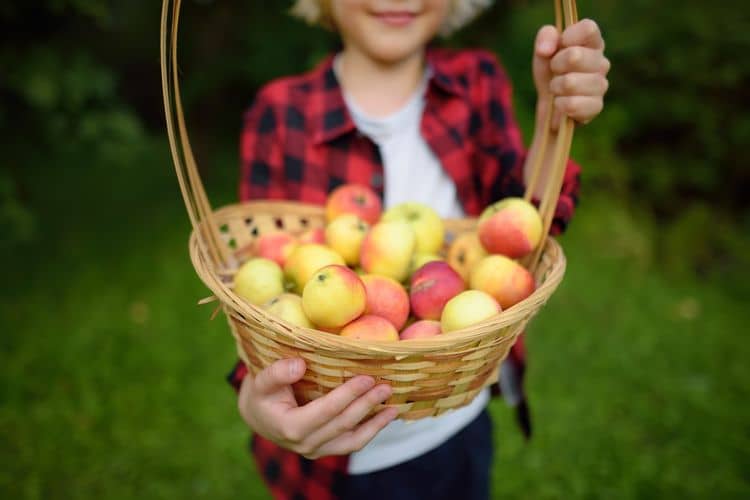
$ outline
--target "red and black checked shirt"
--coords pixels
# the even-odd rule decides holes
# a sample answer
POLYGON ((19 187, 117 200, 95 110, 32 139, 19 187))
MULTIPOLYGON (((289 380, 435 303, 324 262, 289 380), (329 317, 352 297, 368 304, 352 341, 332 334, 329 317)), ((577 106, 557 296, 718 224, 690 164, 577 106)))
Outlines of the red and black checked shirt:
MULTIPOLYGON (((324 204, 328 193, 342 183, 357 183, 370 186, 382 197, 384 169, 377 145, 358 132, 348 112, 329 57, 312 71, 301 75, 275 80, 260 90, 253 105, 245 116, 241 140, 241 174, 239 191, 241 200, 266 199, 285 199, 324 204)), ((426 55, 433 72, 425 97, 426 102, 421 125, 422 135, 456 185, 458 196, 466 214, 477 216, 488 204, 505 197, 524 195, 523 169, 526 153, 512 109, 511 83, 492 53, 477 50, 451 51, 432 48, 426 55)), ((333 499, 346 474, 347 457, 328 457, 312 461, 281 448, 256 434, 251 443, 259 470, 276 499, 333 499)), ((579 166, 569 161, 552 228, 553 234, 563 231, 573 214, 579 186, 579 166)), ((518 342, 506 362, 514 363, 518 374, 523 375, 523 344, 518 342)), ((228 378, 237 389, 248 370, 239 362, 228 378)))

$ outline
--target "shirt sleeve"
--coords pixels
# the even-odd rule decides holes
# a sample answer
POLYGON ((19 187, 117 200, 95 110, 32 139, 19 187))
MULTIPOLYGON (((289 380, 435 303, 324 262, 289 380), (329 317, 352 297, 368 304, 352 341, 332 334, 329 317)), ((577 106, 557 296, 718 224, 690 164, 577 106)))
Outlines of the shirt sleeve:
POLYGON ((267 96, 265 91, 261 90, 249 110, 245 113, 240 140, 240 170, 239 197, 241 201, 264 199, 283 199, 287 196, 284 180, 284 171, 282 145, 283 141, 283 121, 278 119, 279 114, 276 106, 267 96))
MULTIPOLYGON (((477 131, 479 146, 479 153, 489 156, 491 161, 481 162, 483 169, 480 176, 484 190, 485 205, 510 196, 523 196, 525 189, 523 170, 527 155, 520 129, 514 115, 512 101, 512 86, 507 74, 498 61, 494 54, 482 50, 479 54, 479 84, 473 98, 480 117, 476 122, 483 124, 477 131)), ((580 185, 580 166, 570 159, 567 166, 561 191, 550 231, 554 235, 562 233, 567 227, 574 213, 577 204, 580 185)))

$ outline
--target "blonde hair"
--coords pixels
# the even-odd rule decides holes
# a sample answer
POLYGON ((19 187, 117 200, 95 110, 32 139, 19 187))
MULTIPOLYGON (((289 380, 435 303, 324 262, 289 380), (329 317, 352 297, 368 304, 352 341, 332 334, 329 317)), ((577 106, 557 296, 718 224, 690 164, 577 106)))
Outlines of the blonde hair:
MULTIPOLYGON (((451 4, 449 13, 439 33, 445 37, 465 26, 484 10, 490 6, 493 0, 450 0, 451 4)), ((312 25, 320 25, 328 29, 335 29, 331 14, 331 0, 296 0, 291 10, 291 14, 303 20, 312 25)))

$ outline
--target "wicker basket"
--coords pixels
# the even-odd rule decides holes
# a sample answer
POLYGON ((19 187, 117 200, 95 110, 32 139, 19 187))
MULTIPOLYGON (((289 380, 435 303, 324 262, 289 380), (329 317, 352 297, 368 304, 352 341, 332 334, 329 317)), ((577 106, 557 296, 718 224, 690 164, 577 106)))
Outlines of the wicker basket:
MULTIPOLYGON (((193 264, 201 279, 221 301, 236 340, 239 355, 254 374, 278 359, 300 356, 306 360, 307 370, 302 381, 294 386, 300 404, 315 399, 357 374, 366 374, 391 385, 394 391, 385 405, 398 407, 402 419, 415 419, 437 415, 469 403, 483 387, 496 381, 498 367, 524 327, 552 294, 562 279, 565 268, 565 258, 559 245, 552 238, 548 240, 535 274, 539 286, 530 297, 490 319, 470 328, 427 339, 391 342, 358 340, 292 325, 237 297, 231 290, 231 273, 219 273, 199 244, 198 233, 194 232, 190 241, 190 252, 193 264)), ((247 247, 263 233, 281 229, 296 235, 309 228, 322 227, 325 221, 322 207, 297 203, 267 202, 251 202, 223 207, 214 214, 227 249, 247 247)), ((445 220, 447 240, 459 233, 473 228, 475 221, 471 219, 445 220)))
MULTIPOLYGON (((293 234, 325 224, 323 207, 298 203, 261 201, 232 205, 213 211, 206 196, 190 146, 180 98, 177 58, 177 32, 181 0, 163 0, 161 52, 163 90, 168 133, 175 168, 193 230, 189 243, 190 256, 198 275, 219 301, 235 338, 239 355, 254 374, 282 358, 299 357, 306 359, 307 370, 302 380, 294 386, 299 403, 305 403, 327 393, 355 375, 366 374, 392 386, 393 394, 383 405, 398 408, 401 419, 416 419, 438 415, 467 404, 486 386, 496 382, 500 364, 523 329, 551 296, 563 278, 566 261, 561 247, 551 238, 545 238, 534 254, 524 261, 537 280, 537 288, 531 296, 492 318, 466 329, 430 338, 404 341, 364 341, 292 325, 241 299, 232 290, 232 277, 239 265, 235 249, 248 247, 261 234, 281 228, 293 234)), ((561 125, 555 146, 552 170, 540 203, 544 234, 548 232, 559 194, 573 133, 573 123, 567 118, 561 125)), ((445 220, 447 236, 446 244, 459 233, 475 228, 475 219, 445 220)), ((548 141, 545 137, 533 166, 526 199, 531 197, 548 141)), ((576 17, 574 1, 566 0, 564 6, 566 24, 573 23, 576 17)), ((555 0, 559 29, 562 8, 555 0)))

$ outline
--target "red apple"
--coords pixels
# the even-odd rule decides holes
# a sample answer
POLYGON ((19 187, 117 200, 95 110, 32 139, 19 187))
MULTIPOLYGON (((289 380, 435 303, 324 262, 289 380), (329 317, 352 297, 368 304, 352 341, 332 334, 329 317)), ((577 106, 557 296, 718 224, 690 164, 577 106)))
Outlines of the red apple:
POLYGON ((274 261, 283 267, 287 259, 298 243, 295 237, 290 234, 283 231, 273 231, 261 235, 256 242, 257 256, 269 259, 274 261))
POLYGON ((478 221, 478 235, 483 246, 488 253, 505 255, 511 258, 520 258, 530 253, 539 244, 542 234, 542 220, 537 210, 533 205, 521 198, 507 198, 495 203, 484 210, 478 221))
POLYGON ((465 289, 465 284, 463 279, 450 265, 443 261, 432 261, 419 268, 412 276, 410 290, 410 301, 412 310, 417 318, 424 319, 439 320, 443 309, 447 302, 465 289))
POLYGON ((421 320, 414 323, 402 331, 399 336, 401 340, 415 339, 420 338, 429 338, 441 334, 441 324, 439 321, 427 320, 421 320))
POLYGON ((338 216, 347 213, 351 213, 356 215, 371 225, 376 223, 379 219, 382 211, 382 204, 378 195, 370 188, 364 185, 352 184, 343 184, 329 194, 326 204, 326 218, 329 223, 338 216))
POLYGON ((398 330, 387 320, 378 316, 370 315, 365 315, 346 325, 339 333, 342 337, 347 337, 364 340, 399 340, 398 330))
POLYGON ((367 305, 365 310, 365 314, 380 316, 390 321, 398 331, 403 327, 409 315, 410 305, 409 297, 402 285, 393 279, 385 276, 371 274, 361 276, 362 281, 365 285, 367 297, 367 305))

